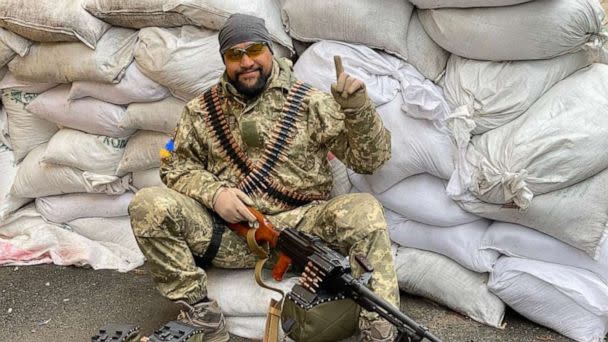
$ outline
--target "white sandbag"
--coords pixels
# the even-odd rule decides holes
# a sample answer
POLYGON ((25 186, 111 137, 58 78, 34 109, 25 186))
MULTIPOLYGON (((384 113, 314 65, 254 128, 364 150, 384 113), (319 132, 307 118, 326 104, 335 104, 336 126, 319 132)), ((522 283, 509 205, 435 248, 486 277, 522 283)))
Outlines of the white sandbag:
POLYGON ((115 26, 135 28, 152 27, 174 27, 193 24, 190 20, 180 13, 173 12, 165 9, 167 0, 84 0, 82 6, 89 12, 96 17, 115 26))
POLYGON ((508 257, 501 257, 496 264, 488 283, 489 288, 512 308, 523 316, 535 322, 548 327, 568 337, 580 342, 602 342, 608 331, 608 286, 590 272, 572 267, 542 262, 533 260, 508 257))
POLYGON ((282 22, 281 15, 281 10, 275 0, 207 0, 203 1, 197 0, 168 0, 163 8, 172 12, 180 13, 191 20, 196 25, 215 30, 219 30, 229 16, 234 13, 250 14, 265 20, 265 25, 269 32, 272 40, 293 51, 291 39, 285 32, 282 22))
POLYGON ((360 79, 365 83, 368 94, 377 107, 394 100, 397 96, 401 98, 403 111, 413 117, 429 119, 444 118, 449 114, 450 108, 443 96, 442 90, 432 82, 426 79, 416 68, 400 59, 384 53, 375 51, 365 46, 333 41, 321 41, 308 48, 293 67, 296 77, 325 92, 330 92, 330 85, 335 82, 335 74, 334 55, 340 55, 343 62, 344 70, 352 76, 360 79))
POLYGON ((46 44, 35 44, 30 47, 30 52, 24 57, 15 57, 8 65, 11 72, 18 78, 33 81, 44 82, 67 83, 80 80, 113 83, 119 82, 123 76, 126 68, 133 61, 133 49, 137 39, 137 32, 129 29, 115 27, 107 31, 100 39, 95 50, 90 49, 81 43, 73 42, 46 44))
POLYGON ((455 123, 453 133, 457 140, 460 136, 467 142, 469 133, 480 134, 505 124, 523 114, 533 103, 558 82, 579 70, 593 63, 592 51, 582 50, 576 53, 565 55, 546 60, 498 62, 470 60, 454 55, 449 58, 443 83, 443 87, 446 99, 452 108, 456 108, 450 119, 455 120, 464 120, 464 123, 455 123), (473 127, 472 132, 460 127, 473 127))
POLYGON ((145 170, 153 168, 158 168, 160 165, 160 151, 171 137, 168 135, 163 133, 148 131, 139 131, 129 139, 129 140, 122 158, 116 170, 116 174, 121 175, 134 171, 145 170))
MULTIPOLYGON (((264 333, 266 322, 266 315, 262 316, 229 316, 225 317, 226 321, 226 325, 228 332, 232 335, 237 336, 248 339, 258 340, 262 340, 264 337, 264 333)), ((282 330, 283 329, 279 328, 279 333, 283 334, 282 330)))
POLYGON ((20 161, 34 148, 49 141, 50 139, 59 129, 56 124, 46 120, 26 110, 26 106, 34 100, 39 94, 29 93, 13 89, 4 89, 2 92, 2 101, 7 114, 8 124, 8 130, 12 148, 15 154, 16 161, 20 161))
POLYGON ((377 108, 384 125, 391 133, 391 158, 379 169, 370 175, 364 176, 374 192, 380 194, 404 179, 411 176, 422 173, 428 173, 442 179, 449 179, 454 170, 454 156, 456 148, 448 133, 436 127, 432 121, 413 118, 401 111, 402 100, 397 98, 391 102, 377 108))
POLYGON ((435 42, 452 53, 466 58, 497 61, 510 60, 545 59, 576 51, 599 34, 604 13, 597 0, 536 0, 513 6, 461 9, 451 8, 419 11, 419 16, 425 30, 435 42))
POLYGON ((608 169, 590 178, 567 188, 541 195, 535 197, 527 211, 523 212, 517 209, 485 203, 477 200, 459 202, 464 209, 480 216, 496 220, 520 224, 537 230, 553 237, 583 251, 596 260, 600 258, 600 247, 608 236, 608 195, 608 169))
POLYGON ((28 53, 31 42, 28 40, 10 31, 0 28, 0 66, 6 65, 14 56, 18 54, 22 57, 28 53))
POLYGON ((172 133, 176 127, 180 117, 184 109, 186 103, 172 96, 163 100, 149 103, 130 103, 119 126, 126 129, 134 129, 154 131, 168 133, 172 133))
POLYGON ((123 155, 128 139, 126 138, 115 138, 104 136, 90 134, 68 128, 64 128, 57 132, 48 143, 47 147, 40 162, 69 166, 85 171, 91 171, 98 174, 115 175, 117 167, 123 155))
POLYGON ((162 181, 160 177, 160 172, 159 168, 154 168, 150 169, 137 171, 132 171, 132 184, 135 188, 139 190, 146 187, 166 186, 162 181))
POLYGON ((93 217, 76 219, 67 223, 71 230, 93 241, 100 242, 113 243, 122 246, 135 253, 141 253, 132 229, 129 216, 121 216, 119 217, 93 217))
POLYGON ((31 151, 27 156, 19 165, 15 179, 10 192, 14 196, 32 198, 69 193, 85 192, 94 193, 121 194, 129 189, 130 175, 121 178, 114 176, 94 174, 90 172, 78 170, 67 166, 61 166, 50 164, 41 163, 40 160, 46 148, 46 143, 31 151))
MULTIPOLYGON (((260 287, 255 281, 253 269, 241 269, 243 270, 211 268, 207 272, 208 283, 207 286, 208 296, 218 301, 224 315, 229 316, 262 316, 266 314, 271 298, 279 301, 280 295, 273 291, 260 287)), ((264 270, 263 275, 264 282, 270 286, 278 288, 288 293, 297 282, 298 277, 286 277, 283 281, 279 282, 275 281, 270 275, 270 270, 264 270)))
POLYGON ((329 196, 331 198, 341 195, 346 194, 351 192, 352 185, 349 179, 346 166, 338 159, 334 155, 330 153, 328 157, 330 165, 332 171, 333 181, 332 189, 329 196))
POLYGON ((482 239, 492 221, 482 219, 471 223, 450 227, 440 227, 428 225, 411 220, 389 210, 384 210, 391 240, 401 246, 419 249, 438 253, 448 257, 467 269, 481 273, 491 271, 499 255, 495 250, 481 249, 482 239))
POLYGON ((8 47, 21 57, 25 56, 29 51, 29 47, 31 46, 32 42, 26 39, 19 35, 7 30, 0 28, 0 43, 1 43, 8 47))
POLYGON ((466 157, 459 157, 458 167, 448 186, 448 193, 457 196, 467 190, 474 196, 485 202, 500 204, 512 202, 523 210, 527 209, 534 196, 567 187, 596 174, 608 167, 608 157, 605 152, 608 148, 608 78, 608 65, 595 64, 590 67, 581 70, 555 85, 538 100, 522 115, 505 125, 479 136, 475 136, 466 152, 466 157))
POLYGON ((7 218, 12 214, 18 210, 33 201, 31 198, 18 197, 14 196, 9 193, 6 197, 0 200, 0 224, 4 223, 7 218))
POLYGON ((135 59, 142 72, 151 79, 167 87, 177 97, 187 102, 208 88, 217 83, 225 68, 219 53, 219 44, 216 32, 191 26, 184 26, 179 28, 164 29, 160 28, 145 28, 140 30, 139 39, 134 51, 135 59))
POLYGON ((0 8, 0 26, 5 28, 33 41, 44 42, 73 41, 80 40, 90 48, 95 49, 98 41, 104 32, 109 29, 109 25, 89 14, 81 5, 81 1, 65 0, 46 1, 32 0, 4 0, 0 8))
POLYGON ((501 222, 494 222, 488 229, 484 235, 481 242, 481 248, 494 250, 509 256, 537 260, 584 269, 593 272, 608 285, 608 244, 605 240, 600 247, 598 260, 594 260, 582 251, 572 247, 550 236, 529 228, 516 224, 501 222))
POLYGON ((487 289, 488 273, 477 273, 466 269, 447 257, 431 252, 398 246, 395 258, 395 263, 398 283, 400 289, 408 293, 428 298, 452 309, 478 322, 498 328, 503 328, 502 322, 505 310, 505 304, 487 289))
POLYGON ((11 73, 7 72, 0 81, 0 89, 5 89, 9 88, 20 91, 28 93, 34 93, 38 94, 50 89, 58 85, 58 83, 43 83, 24 80, 18 79, 11 73))
POLYGON ((13 152, 5 146, 0 145, 0 173, 3 177, 0 177, 0 202, 3 202, 8 194, 14 178, 17 171, 17 169, 13 152))
POLYGON ((14 153, 5 146, 0 145, 0 175, 2 175, 0 178, 0 225, 4 222, 7 217, 15 211, 31 201, 29 198, 15 197, 10 194, 10 190, 17 172, 17 166, 15 163, 14 153))
POLYGON ((128 206, 133 196, 133 192, 125 192, 124 194, 116 195, 81 193, 68 194, 35 198, 35 204, 37 210, 46 220, 57 223, 66 223, 80 218, 103 217, 113 217, 128 216, 128 206))
POLYGON ((290 49, 279 44, 274 42, 272 42, 272 51, 275 58, 282 58, 284 57, 293 60, 295 57, 294 52, 295 54, 295 48, 290 49))
POLYGON ((302 55, 305 51, 307 49, 314 43, 310 42, 304 42, 296 40, 292 40, 293 44, 296 54, 298 57, 302 55))
POLYGON ((427 78, 433 81, 438 81, 443 74, 450 54, 431 39, 425 31, 421 24, 416 9, 412 14, 407 33, 407 37, 408 63, 412 64, 419 72, 427 78))
POLYGON ((13 214, 0 227, 0 248, 3 252, 0 256, 0 265, 33 265, 51 263, 58 265, 71 265, 80 266, 89 265, 94 269, 114 269, 120 272, 127 272, 144 264, 144 258, 139 250, 133 251, 114 243, 92 241, 80 235, 54 224, 46 222, 35 210, 34 206, 30 205, 13 214))
POLYGON ((133 133, 134 129, 126 129, 118 127, 125 113, 125 108, 120 106, 101 101, 90 97, 72 101, 68 99, 70 89, 70 85, 62 85, 51 89, 41 94, 26 107, 28 111, 35 114, 39 117, 55 123, 61 126, 80 130, 88 133, 120 138, 127 137, 133 133))
POLYGON ((169 90, 163 86, 153 81, 147 77, 137 68, 136 63, 132 63, 126 70, 124 77, 116 84, 111 84, 99 82, 83 81, 77 81, 73 82, 69 95, 69 99, 77 99, 89 96, 106 102, 124 105, 135 102, 151 102, 161 100, 170 95, 169 90))
POLYGON ((490 7, 507 6, 527 2, 532 0, 490 0, 492 1, 484 0, 408 0, 411 2, 417 7, 422 9, 445 8, 443 7, 454 8, 484 7, 490 7))
POLYGON ((12 49, 7 46, 1 41, 0 42, 0 67, 2 67, 6 65, 16 54, 12 49))
POLYGON ((304 52, 295 65, 294 70, 297 77, 323 91, 328 92, 331 84, 335 81, 335 70, 333 55, 340 55, 346 72, 362 80, 366 85, 367 92, 376 105, 385 126, 391 131, 392 157, 384 166, 373 175, 365 176, 375 194, 379 194, 405 178, 415 174, 427 172, 447 180, 453 172, 453 154, 455 148, 450 137, 429 120, 417 120, 412 117, 429 119, 442 118, 449 114, 450 110, 440 88, 422 76, 415 68, 399 59, 384 53, 377 52, 365 46, 329 41, 323 41, 314 44, 304 52))
POLYGON ((362 45, 348 44, 336 41, 321 41, 310 46, 300 55, 294 66, 294 73, 297 78, 314 86, 324 92, 329 93, 331 84, 336 82, 333 56, 337 55, 341 56, 345 72, 363 81, 366 85, 366 91, 371 100, 378 106, 391 101, 397 96, 400 86, 399 80, 392 77, 393 72, 397 70, 402 65, 406 65, 398 59, 387 54, 382 54, 362 45))
POLYGON ((409 2, 398 0, 386 0, 381 2, 361 0, 349 0, 331 1, 315 0, 303 2, 296 0, 286 0, 282 10, 283 22, 286 30, 292 38, 302 41, 334 40, 360 44, 390 52, 404 59, 408 59, 407 42, 407 31, 413 7, 409 2))
POLYGON ((381 202, 383 206, 409 219, 429 225, 446 227, 469 223, 479 220, 479 217, 465 211, 453 200, 445 193, 445 181, 426 173, 411 176, 404 179, 396 184, 386 191, 380 194, 375 194, 367 182, 365 176, 349 171, 349 177, 354 187, 363 192, 371 193, 381 202))
POLYGON ((11 147, 10 136, 8 128, 8 119, 7 115, 6 110, 4 107, 0 106, 0 146, 1 148, 3 144, 6 148, 12 149, 11 147))

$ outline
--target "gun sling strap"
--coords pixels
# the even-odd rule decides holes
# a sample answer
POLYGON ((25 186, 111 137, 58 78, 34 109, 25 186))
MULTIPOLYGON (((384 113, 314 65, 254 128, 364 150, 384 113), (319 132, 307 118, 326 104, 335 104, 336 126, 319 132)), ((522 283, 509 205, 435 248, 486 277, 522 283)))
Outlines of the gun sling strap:
POLYGON ((326 196, 303 194, 290 190, 275 180, 273 174, 276 167, 279 162, 288 158, 287 149, 297 132, 296 124, 301 117, 304 106, 304 100, 312 89, 309 85, 298 81, 290 89, 283 107, 281 117, 271 131, 269 140, 266 144, 261 159, 255 163, 251 160, 236 142, 231 132, 230 127, 222 109, 217 85, 205 92, 199 99, 206 124, 210 130, 212 139, 219 148, 222 155, 230 160, 240 179, 241 179, 237 187, 248 195, 258 194, 284 208, 289 209, 301 206, 315 200, 325 200, 326 196))
POLYGON ((204 269, 208 268, 217 254, 219 250, 221 243, 223 234, 226 228, 226 223, 220 216, 213 212, 211 212, 211 215, 213 223, 213 229, 211 238, 210 243, 205 252, 202 256, 200 256, 193 254, 196 265, 204 269))
MULTIPOLYGON (((265 284, 262 278, 262 273, 263 267, 268 258, 269 254, 267 245, 263 247, 259 245, 255 239, 255 233, 256 229, 250 229, 247 233, 247 243, 250 250, 260 259, 256 262, 255 269, 255 279, 258 285, 262 287, 277 292, 282 296, 280 302, 272 299, 268 309, 264 338, 263 342, 278 342, 279 338, 279 328, 282 302, 284 297, 284 292, 280 289, 269 286, 265 284)), ((210 243, 203 256, 193 255, 196 265, 204 269, 210 266, 213 259, 216 255, 220 247, 223 233, 226 228, 226 224, 224 220, 215 213, 212 213, 213 231, 210 243)))
POLYGON ((255 233, 256 229, 250 229, 247 233, 246 238, 249 249, 260 259, 256 262, 255 269, 255 279, 257 284, 262 287, 280 294, 281 298, 279 301, 271 299, 268 310, 267 315, 263 342, 279 342, 279 326, 281 318, 283 298, 285 297, 284 292, 280 289, 272 287, 264 283, 262 276, 263 267, 269 256, 269 250, 268 245, 260 246, 255 239, 255 233))

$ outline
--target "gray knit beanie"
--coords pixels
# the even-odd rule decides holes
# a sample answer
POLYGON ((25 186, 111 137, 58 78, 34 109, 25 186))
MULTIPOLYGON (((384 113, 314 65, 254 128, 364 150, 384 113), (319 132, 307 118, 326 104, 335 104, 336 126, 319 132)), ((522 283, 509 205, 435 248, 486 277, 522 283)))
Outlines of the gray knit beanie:
POLYGON ((251 15, 237 13, 231 15, 220 29, 218 38, 220 46, 220 52, 223 56, 223 52, 236 45, 245 42, 265 42, 272 51, 271 38, 269 33, 265 26, 265 20, 251 15))

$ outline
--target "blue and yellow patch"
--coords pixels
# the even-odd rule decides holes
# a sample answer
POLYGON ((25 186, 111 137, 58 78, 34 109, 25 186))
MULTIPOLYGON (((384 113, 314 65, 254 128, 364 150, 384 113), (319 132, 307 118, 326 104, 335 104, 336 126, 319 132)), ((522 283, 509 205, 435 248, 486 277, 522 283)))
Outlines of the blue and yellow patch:
POLYGON ((173 139, 169 139, 165 145, 160 151, 160 156, 162 160, 170 158, 172 154, 174 151, 174 141, 173 139))

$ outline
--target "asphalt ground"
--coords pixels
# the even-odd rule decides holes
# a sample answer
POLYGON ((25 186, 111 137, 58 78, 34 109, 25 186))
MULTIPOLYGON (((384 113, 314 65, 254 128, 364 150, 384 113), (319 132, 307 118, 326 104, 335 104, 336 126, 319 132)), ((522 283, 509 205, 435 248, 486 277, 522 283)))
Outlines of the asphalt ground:
MULTIPOLYGON (((101 326, 110 323, 129 323, 139 325, 143 334, 149 334, 164 323, 175 318, 180 310, 178 306, 160 296, 154 287, 151 279, 143 268, 126 274, 108 270, 96 271, 86 268, 66 267, 51 265, 22 267, 0 267, 0 341, 41 342, 76 342, 89 341, 101 326)), ((437 336, 446 341, 479 342, 494 341, 518 341, 558 342, 571 340, 531 322, 512 311, 507 312, 505 329, 501 330, 483 325, 423 298, 402 295, 402 311, 419 323, 425 325, 437 336)), ((232 342, 244 342, 249 340, 233 337, 232 342)))

